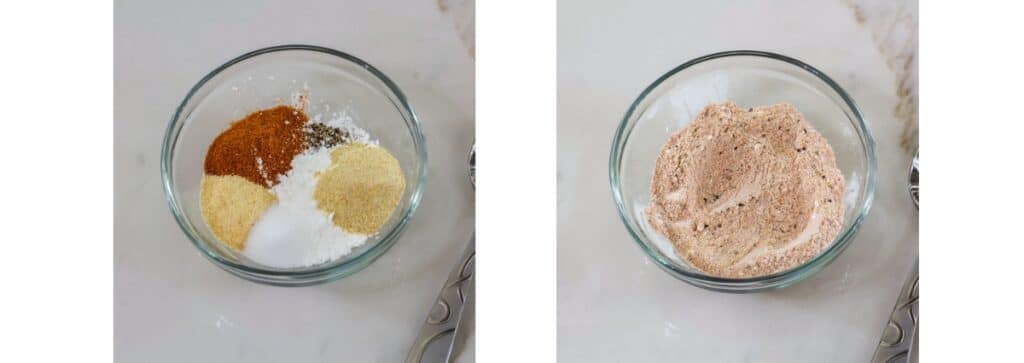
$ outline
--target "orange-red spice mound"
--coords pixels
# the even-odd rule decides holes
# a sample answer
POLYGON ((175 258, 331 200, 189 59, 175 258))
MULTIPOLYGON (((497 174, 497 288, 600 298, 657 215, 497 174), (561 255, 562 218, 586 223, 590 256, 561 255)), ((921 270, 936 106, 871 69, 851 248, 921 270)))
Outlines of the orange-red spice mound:
POLYGON ((233 123, 212 142, 206 155, 204 169, 207 174, 218 175, 238 175, 259 185, 271 187, 277 184, 280 176, 287 173, 291 168, 291 160, 305 149, 305 137, 303 129, 308 120, 307 115, 301 110, 288 106, 278 106, 272 108, 256 111, 233 123))

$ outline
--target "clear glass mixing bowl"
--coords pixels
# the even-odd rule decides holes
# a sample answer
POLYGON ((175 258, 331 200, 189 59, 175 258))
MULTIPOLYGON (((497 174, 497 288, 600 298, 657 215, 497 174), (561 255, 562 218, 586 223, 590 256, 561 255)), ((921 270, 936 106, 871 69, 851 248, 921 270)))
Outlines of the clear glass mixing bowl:
POLYGON ((610 156, 609 171, 612 194, 621 219, 636 242, 664 271, 685 282, 711 290, 729 292, 752 292, 785 287, 805 279, 821 270, 838 256, 849 244, 870 209, 877 178, 874 142, 860 111, 850 96, 830 78, 813 67, 795 59, 774 53, 741 50, 716 53, 696 58, 673 69, 659 78, 642 92, 629 108, 615 135, 610 156), (732 100, 742 108, 786 102, 794 105, 828 141, 834 150, 838 166, 846 181, 844 200, 844 228, 830 245, 815 257, 800 265, 779 273, 751 278, 723 278, 704 274, 679 258, 670 242, 652 229, 642 215, 649 202, 649 187, 657 154, 670 135, 686 125, 709 103, 719 103, 732 100))
POLYGON ((416 116, 402 92, 387 76, 369 64, 351 55, 331 49, 306 45, 284 45, 255 50, 233 59, 211 71, 190 90, 176 111, 164 138, 161 165, 162 181, 167 201, 177 222, 185 234, 207 259, 228 272, 251 281, 282 286, 304 286, 332 281, 363 269, 387 251, 396 241, 420 202, 424 185, 427 161, 425 140, 416 116), (204 173, 203 162, 211 141, 232 122, 255 110, 290 103, 293 94, 303 88, 310 90, 308 114, 322 113, 326 117, 333 112, 344 112, 396 157, 406 178, 406 188, 400 203, 380 231, 346 256, 323 264, 302 268, 281 269, 261 265, 226 247, 213 235, 200 214, 199 187, 204 173))

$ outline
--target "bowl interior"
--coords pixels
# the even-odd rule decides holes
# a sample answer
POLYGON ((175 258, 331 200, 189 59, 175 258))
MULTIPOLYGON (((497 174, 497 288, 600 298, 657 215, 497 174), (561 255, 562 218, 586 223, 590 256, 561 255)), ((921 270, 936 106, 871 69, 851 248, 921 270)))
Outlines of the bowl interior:
POLYGON ((780 103, 789 103, 795 106, 828 141, 834 150, 838 166, 846 181, 844 200, 844 231, 837 237, 837 241, 851 234, 870 204, 871 194, 867 185, 873 185, 874 166, 872 141, 855 106, 833 85, 806 69, 782 60, 756 55, 731 55, 697 60, 679 67, 663 77, 640 96, 621 127, 614 147, 620 153, 612 158, 613 185, 624 221, 637 239, 654 258, 667 267, 699 276, 703 274, 678 257, 671 243, 648 225, 643 214, 650 200, 649 187, 658 153, 671 134, 685 126, 708 104, 731 100, 743 108, 780 103), (615 173, 619 181, 615 185, 615 173))
POLYGON ((341 265, 358 258, 385 239, 394 238, 418 202, 422 187, 425 148, 417 121, 403 98, 383 76, 354 58, 348 59, 338 55, 302 49, 285 49, 243 56, 215 70, 195 87, 182 106, 166 140, 167 175, 172 207, 182 227, 193 241, 211 257, 217 260, 265 271, 303 271, 341 265), (406 188, 400 203, 384 226, 361 246, 342 258, 321 265, 294 269, 281 269, 260 265, 224 246, 211 232, 200 213, 199 193, 205 155, 211 142, 233 122, 256 110, 291 103, 292 96, 302 89, 309 89, 309 102, 306 111, 311 119, 318 117, 328 120, 341 117, 349 117, 397 158, 406 179, 406 188))

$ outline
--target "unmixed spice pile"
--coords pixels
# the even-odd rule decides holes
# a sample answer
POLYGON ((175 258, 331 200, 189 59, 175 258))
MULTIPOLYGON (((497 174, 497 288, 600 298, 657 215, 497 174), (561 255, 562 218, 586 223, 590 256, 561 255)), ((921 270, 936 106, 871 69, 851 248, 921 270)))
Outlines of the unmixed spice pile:
POLYGON ((707 105, 692 122, 672 135, 659 153, 651 183, 651 201, 645 212, 648 223, 659 233, 672 242, 678 255, 694 267, 708 274, 726 277, 755 277, 782 271, 806 262, 830 244, 843 227, 843 202, 844 180, 836 164, 832 149, 824 137, 815 130, 792 105, 782 104, 743 109, 731 102, 707 105))
POLYGON ((320 117, 309 118, 304 110, 305 98, 300 96, 295 106, 283 105, 256 111, 234 122, 213 141, 206 155, 200 198, 202 215, 213 234, 226 245, 258 263, 277 268, 303 267, 326 262, 348 254, 381 228, 399 203, 405 188, 405 179, 398 161, 388 150, 371 142, 368 134, 346 119, 322 121, 320 117))

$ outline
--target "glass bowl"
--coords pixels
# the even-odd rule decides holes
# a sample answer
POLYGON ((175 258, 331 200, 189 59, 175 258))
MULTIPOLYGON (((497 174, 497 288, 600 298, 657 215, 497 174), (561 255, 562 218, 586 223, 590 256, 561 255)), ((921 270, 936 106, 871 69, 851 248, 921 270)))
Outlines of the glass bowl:
POLYGON ((161 165, 162 181, 168 204, 180 228, 205 257, 224 270, 251 281, 280 286, 304 286, 332 281, 363 269, 387 251, 396 241, 420 202, 424 185, 427 159, 425 140, 416 116, 400 89, 383 73, 360 59, 336 50, 309 45, 283 45, 256 50, 237 57, 218 67, 202 78, 186 95, 168 126, 163 144, 161 165), (407 186, 399 204, 387 222, 362 245, 343 257, 322 264, 301 268, 275 268, 261 265, 226 247, 211 232, 200 213, 199 188, 204 173, 203 162, 211 141, 232 122, 255 110, 291 103, 292 95, 304 88, 309 90, 307 112, 312 119, 318 113, 326 117, 338 113, 346 114, 396 157, 405 176, 407 186))
POLYGON ((697 58, 678 66, 662 76, 644 90, 628 109, 614 137, 609 164, 610 185, 618 212, 627 229, 637 243, 662 269, 680 280, 710 290, 728 292, 753 292, 790 286, 820 271, 847 247, 870 209, 876 184, 876 159, 873 140, 860 111, 848 94, 826 75, 811 66, 792 58, 767 52, 742 50, 716 53, 697 58), (649 188, 657 155, 670 135, 687 124, 709 103, 720 103, 730 99, 743 108, 787 102, 795 106, 828 141, 834 150, 837 164, 845 179, 844 204, 844 227, 832 243, 815 257, 796 267, 769 275, 750 278, 724 278, 704 274, 679 258, 670 242, 656 232, 645 220, 642 214, 650 199, 649 188))

